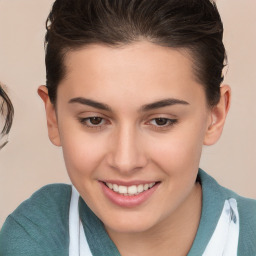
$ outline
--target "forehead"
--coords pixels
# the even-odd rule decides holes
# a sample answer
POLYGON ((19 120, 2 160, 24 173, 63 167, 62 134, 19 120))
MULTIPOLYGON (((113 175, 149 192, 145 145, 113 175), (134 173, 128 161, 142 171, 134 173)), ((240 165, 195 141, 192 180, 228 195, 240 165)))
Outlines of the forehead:
POLYGON ((93 44, 74 51, 70 51, 66 56, 65 61, 65 65, 67 69, 67 75, 80 70, 86 66, 88 71, 106 71, 111 72, 114 67, 119 68, 115 70, 120 72, 122 68, 126 72, 132 71, 138 68, 141 73, 152 71, 156 73, 160 71, 164 74, 166 71, 170 75, 175 73, 181 68, 187 69, 192 77, 193 74, 192 69, 192 63, 190 59, 190 56, 186 50, 182 49, 176 49, 162 46, 145 41, 142 41, 126 45, 112 46, 93 44))
POLYGON ((185 51, 161 46, 148 42, 143 41, 127 45, 112 47, 101 45, 93 45, 74 51, 69 52, 65 57, 66 74, 65 78, 60 84, 60 90, 66 90, 67 94, 77 98, 81 94, 85 93, 87 97, 96 95, 101 101, 108 98, 108 95, 117 96, 125 95, 131 97, 137 97, 138 94, 143 94, 145 101, 150 101, 153 95, 160 98, 167 94, 170 97, 176 97, 180 98, 181 95, 188 97, 199 89, 202 90, 202 86, 198 84, 194 76, 193 67, 189 54, 185 51))

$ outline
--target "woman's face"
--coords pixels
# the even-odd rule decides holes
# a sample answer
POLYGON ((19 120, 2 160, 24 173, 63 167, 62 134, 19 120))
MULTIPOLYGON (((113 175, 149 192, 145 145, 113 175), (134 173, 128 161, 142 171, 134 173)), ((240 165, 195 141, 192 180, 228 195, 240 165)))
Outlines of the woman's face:
POLYGON ((59 84, 57 98, 57 124, 59 139, 55 144, 62 146, 66 165, 70 178, 87 204, 109 229, 120 232, 140 232, 148 230, 177 217, 188 205, 192 206, 197 187, 195 184, 201 152, 207 130, 211 122, 211 112, 207 105, 204 89, 197 81, 194 76, 190 59, 184 52, 160 46, 146 42, 139 42, 127 46, 113 47, 94 45, 69 53, 66 57, 66 78, 59 84))

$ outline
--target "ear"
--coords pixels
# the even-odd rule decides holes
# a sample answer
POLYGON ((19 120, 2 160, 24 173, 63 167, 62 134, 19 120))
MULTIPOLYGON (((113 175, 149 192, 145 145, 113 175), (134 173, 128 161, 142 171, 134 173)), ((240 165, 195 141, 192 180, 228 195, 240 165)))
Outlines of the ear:
POLYGON ((57 116, 55 107, 51 102, 48 94, 48 90, 46 86, 40 86, 37 91, 39 96, 40 96, 43 101, 45 105, 46 116, 47 120, 48 134, 50 140, 53 144, 57 146, 61 146, 60 138, 59 134, 57 116))
POLYGON ((229 86, 227 85, 222 85, 220 89, 221 96, 220 99, 219 103, 210 110, 210 116, 209 125, 206 132, 204 140, 204 145, 212 145, 216 143, 220 137, 221 136, 224 125, 228 111, 230 106, 231 94, 231 90, 229 86))

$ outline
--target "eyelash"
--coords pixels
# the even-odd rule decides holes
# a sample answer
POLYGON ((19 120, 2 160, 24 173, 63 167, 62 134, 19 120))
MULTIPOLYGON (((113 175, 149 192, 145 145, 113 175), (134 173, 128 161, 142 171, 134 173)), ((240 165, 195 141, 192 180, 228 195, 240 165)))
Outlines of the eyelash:
POLYGON ((164 131, 170 128, 175 125, 178 121, 177 119, 173 119, 161 117, 159 117, 151 119, 149 122, 145 123, 150 125, 151 122, 152 128, 153 129, 157 131, 164 131), (165 124, 161 125, 160 125, 156 123, 157 119, 159 122, 160 120, 166 122, 165 124), (152 124, 153 121, 156 124, 152 124))
MULTIPOLYGON (((80 123, 90 129, 95 129, 100 130, 110 123, 109 121, 108 121, 104 118, 97 116, 91 116, 93 117, 82 118, 78 118, 80 123), (92 124, 92 118, 93 119, 100 119, 100 123, 98 124, 92 124), (89 121, 91 124, 88 124, 89 121), (101 123, 104 122, 103 124, 101 123)), ((152 126, 152 129, 157 130, 166 130, 171 127, 175 125, 178 121, 177 119, 171 119, 162 117, 158 117, 150 120, 146 123, 144 124, 152 126), (161 125, 157 124, 156 122, 157 120, 166 122, 165 124, 161 125), (153 121, 156 124, 152 124, 153 121)))
POLYGON ((80 123, 90 129, 96 129, 101 130, 103 127, 104 129, 104 127, 108 121, 104 118, 97 116, 91 116, 93 117, 82 118, 78 118, 80 123), (97 118, 101 120, 100 124, 93 124, 91 122, 93 118, 97 118), (103 121, 106 123, 102 124, 102 122, 103 121), (88 124, 89 121, 91 124, 88 124))

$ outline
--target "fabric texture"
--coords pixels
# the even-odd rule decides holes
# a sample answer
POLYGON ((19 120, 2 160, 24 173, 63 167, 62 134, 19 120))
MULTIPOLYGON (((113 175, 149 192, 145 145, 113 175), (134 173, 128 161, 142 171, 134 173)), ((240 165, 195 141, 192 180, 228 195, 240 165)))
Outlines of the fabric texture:
POLYGON ((69 210, 71 191, 71 186, 62 184, 56 184, 54 185, 48 185, 33 194, 31 198, 25 201, 10 215, 9 215, 0 232, 0 256, 68 256, 69 236, 68 228, 69 210))
MULTIPOLYGON (((69 215, 72 186, 61 184, 53 184, 42 188, 38 191, 29 199, 21 204, 7 219, 0 233, 0 256, 30 256, 34 255, 41 256, 45 255, 50 256, 69 255, 69 215)), ((256 200, 248 199, 239 196, 233 192, 220 186, 217 182, 203 171, 199 170, 198 180, 201 182, 203 194, 202 211, 200 222, 196 237, 188 256, 198 256, 203 254, 209 242, 213 235, 223 210, 224 205, 226 200, 233 199, 237 202, 237 207, 239 215, 240 231, 238 247, 238 256, 256 256, 256 200)), ((79 212, 86 238, 93 256, 118 256, 120 255, 115 245, 105 231, 103 223, 98 219, 85 203, 82 198, 79 198, 79 212)))

